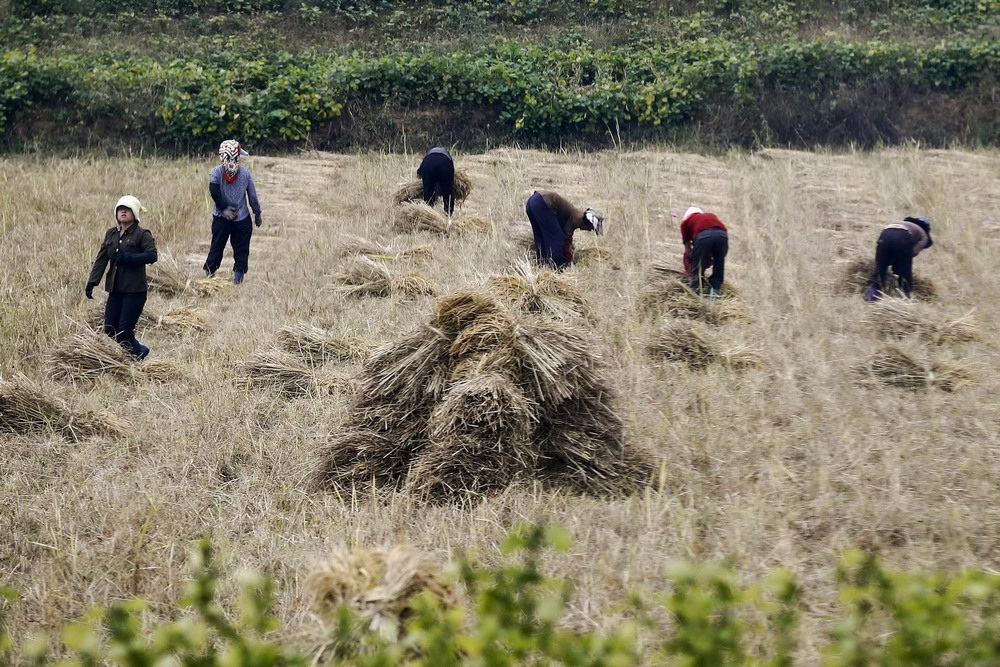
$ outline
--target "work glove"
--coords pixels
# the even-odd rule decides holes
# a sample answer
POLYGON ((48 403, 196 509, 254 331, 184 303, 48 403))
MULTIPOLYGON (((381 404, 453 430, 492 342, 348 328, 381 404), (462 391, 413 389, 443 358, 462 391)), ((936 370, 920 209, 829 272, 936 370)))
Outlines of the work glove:
POLYGON ((225 218, 231 221, 236 219, 237 212, 235 207, 229 206, 224 209, 222 213, 225 218))
POLYGON ((257 228, 261 227, 262 223, 263 222, 261 213, 256 213, 254 219, 254 223, 257 228))
POLYGON ((87 299, 93 299, 93 290, 95 286, 96 288, 97 283, 92 283, 87 283, 85 290, 85 294, 87 299))

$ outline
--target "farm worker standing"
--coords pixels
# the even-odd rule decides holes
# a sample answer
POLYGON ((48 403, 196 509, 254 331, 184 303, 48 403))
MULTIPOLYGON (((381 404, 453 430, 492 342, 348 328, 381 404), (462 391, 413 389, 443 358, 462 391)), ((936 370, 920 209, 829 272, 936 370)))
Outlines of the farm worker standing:
POLYGON ((705 284, 709 286, 707 296, 717 298, 721 296, 721 287, 724 281, 725 259, 728 252, 728 235, 726 227, 715 214, 707 213, 696 207, 690 207, 685 211, 681 224, 681 235, 685 247, 684 262, 685 270, 690 278, 690 287, 700 293, 705 293, 705 284), (705 270, 712 266, 712 275, 706 279, 705 270))
POLYGON ((231 242, 234 258, 234 284, 241 284, 247 271, 250 245, 253 230, 250 214, 251 208, 254 214, 254 224, 259 228, 262 224, 261 209, 251 172, 247 167, 239 165, 239 156, 248 154, 235 139, 221 142, 219 149, 220 164, 210 171, 209 189, 213 202, 212 238, 209 252, 203 268, 207 276, 213 276, 220 266, 227 241, 231 242))
POLYGON ((137 359, 143 359, 149 354, 149 348, 141 344, 135 337, 135 328, 146 302, 148 289, 145 266, 157 262, 157 252, 154 238, 149 230, 139 226, 139 212, 145 210, 135 196, 127 195, 120 198, 114 210, 114 216, 117 224, 106 232, 89 276, 84 295, 89 299, 93 299, 93 291, 108 267, 104 288, 108 293, 104 319, 104 332, 117 341, 123 349, 137 359))
POLYGON ((865 301, 874 301, 884 289, 890 265, 898 278, 900 289, 907 298, 911 297, 912 283, 912 260, 920 251, 933 245, 931 234, 931 223, 925 217, 906 217, 903 221, 895 222, 885 227, 880 234, 876 247, 875 268, 869 280, 869 286, 865 296, 865 301))
POLYGON ((603 231, 604 214, 594 208, 579 209, 562 196, 554 192, 544 191, 535 191, 529 198, 526 204, 526 210, 532 229, 538 262, 551 264, 560 269, 573 261, 572 245, 574 232, 579 229, 596 232, 599 236, 603 231))
POLYGON ((417 172, 422 181, 422 197, 425 203, 432 206, 436 198, 435 191, 441 192, 445 213, 450 216, 454 213, 454 187, 455 169, 453 160, 447 149, 440 147, 433 147, 423 158, 417 172))

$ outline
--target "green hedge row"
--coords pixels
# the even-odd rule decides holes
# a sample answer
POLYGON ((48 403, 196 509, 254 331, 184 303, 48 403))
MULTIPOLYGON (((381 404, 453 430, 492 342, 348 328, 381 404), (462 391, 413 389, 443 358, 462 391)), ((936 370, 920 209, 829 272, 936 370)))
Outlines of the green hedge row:
POLYGON ((435 53, 402 53, 382 58, 346 57, 318 54, 251 54, 228 48, 202 58, 162 62, 149 58, 117 60, 112 57, 76 56, 48 57, 17 51, 0 54, 0 130, 27 116, 89 126, 103 121, 159 146, 181 148, 204 144, 203 137, 237 136, 246 141, 292 142, 306 138, 318 126, 338 116, 346 104, 379 104, 398 108, 445 107, 457 113, 487 112, 501 133, 540 142, 605 134, 610 127, 679 127, 721 102, 737 106, 752 123, 757 105, 785 95, 814 106, 818 118, 830 110, 818 102, 838 87, 874 82, 896 90, 951 93, 992 80, 1000 69, 1000 41, 940 43, 930 47, 897 43, 792 42, 756 47, 720 42, 693 43, 680 47, 596 51, 547 49, 505 42, 475 52, 435 53))

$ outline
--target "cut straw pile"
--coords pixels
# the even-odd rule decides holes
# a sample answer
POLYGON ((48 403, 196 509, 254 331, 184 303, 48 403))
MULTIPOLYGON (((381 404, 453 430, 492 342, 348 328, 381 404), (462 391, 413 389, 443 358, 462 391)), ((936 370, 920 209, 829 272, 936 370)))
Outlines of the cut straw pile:
POLYGON ((307 365, 298 357, 281 350, 269 349, 252 353, 248 359, 236 364, 237 374, 235 382, 238 387, 248 390, 252 389, 271 388, 289 398, 326 395, 351 389, 353 381, 351 375, 340 372, 315 369, 307 365))
MULTIPOLYGON (((875 262, 873 258, 858 258, 845 264, 836 283, 836 292, 845 295, 862 295, 867 291, 868 282, 875 267, 875 262)), ((930 279, 913 276, 912 297, 930 300, 937 296, 937 288, 930 279)), ((890 269, 884 292, 890 295, 899 295, 896 285, 896 278, 890 269)))
POLYGON ((75 441, 94 436, 118 438, 128 435, 131 426, 109 413, 101 411, 74 411, 62 400, 48 393, 40 386, 23 375, 19 374, 8 380, 0 379, 0 430, 21 434, 45 432, 58 432, 75 441))
POLYGON ((333 277, 347 296, 354 297, 370 296, 383 297, 395 296, 406 299, 421 295, 434 295, 433 285, 423 276, 415 272, 401 273, 393 273, 383 262, 376 262, 364 256, 359 255, 347 263, 341 271, 333 277))
MULTIPOLYGON (((423 195, 423 187, 421 179, 417 179, 406 183, 400 186, 395 193, 393 199, 396 204, 402 204, 407 202, 422 201, 423 195)), ((473 188, 473 184, 467 173, 461 169, 456 169, 453 186, 453 196, 457 205, 461 204, 468 198, 473 188)), ((435 191, 432 203, 436 200, 439 193, 435 191)))
POLYGON ((650 355, 669 361, 683 362, 693 368, 704 368, 713 363, 719 363, 736 370, 740 370, 758 367, 763 364, 763 357, 759 351, 754 348, 743 345, 722 350, 712 339, 709 332, 702 324, 693 320, 666 320, 654 335, 647 348, 650 355))
POLYGON ((860 382, 867 384, 873 382, 890 386, 911 389, 934 387, 950 392, 972 384, 974 380, 972 373, 966 366, 947 362, 928 362, 920 359, 896 345, 890 344, 882 347, 855 369, 860 382))
MULTIPOLYGON (((169 331, 204 331, 207 327, 207 318, 204 310, 190 305, 177 307, 164 311, 147 303, 138 321, 137 328, 157 328, 169 331)), ((87 322, 93 329, 102 330, 104 321, 104 309, 100 307, 94 307, 87 314, 87 322)))
POLYGON ((923 339, 936 344, 971 342, 982 339, 971 313, 958 319, 944 320, 936 317, 932 309, 923 303, 897 298, 884 298, 872 305, 867 318, 878 334, 885 338, 903 338, 910 335, 915 335, 923 339))
POLYGON ((736 288, 727 280, 723 285, 721 298, 715 299, 706 298, 697 294, 689 287, 687 277, 683 272, 660 265, 654 265, 648 278, 641 298, 645 308, 675 317, 700 320, 710 324, 719 324, 734 320, 745 321, 750 319, 748 310, 738 297, 736 288))
POLYGON ((358 338, 348 338, 337 336, 327 330, 302 322, 282 328, 277 334, 279 347, 312 363, 321 364, 333 361, 357 361, 365 359, 377 346, 371 342, 358 338))
POLYGON ((369 629, 392 639, 396 637, 400 628, 413 616, 413 600, 420 593, 430 594, 447 606, 455 606, 459 596, 453 586, 442 581, 442 567, 425 553, 407 546, 397 546, 387 550, 343 549, 334 552, 328 559, 316 564, 305 578, 304 587, 315 611, 333 620, 337 608, 346 607, 368 623, 369 629))
POLYGON ((394 222, 397 231, 408 232, 427 231, 442 234, 460 234, 470 232, 488 230, 492 225, 492 221, 482 216, 474 215, 467 215, 451 218, 422 202, 405 202, 396 207, 394 222))
POLYGON ((183 378, 183 371, 173 362, 152 360, 136 361, 109 337, 88 329, 54 342, 47 359, 50 375, 57 380, 92 380, 104 375, 131 380, 148 380, 165 382, 183 378))
POLYGON ((515 483, 531 479, 601 495, 623 492, 645 481, 649 468, 639 455, 625 446, 622 421, 612 408, 614 395, 590 333, 572 323, 516 307, 523 299, 500 299, 483 289, 464 289, 440 299, 431 322, 380 348, 365 362, 357 395, 344 428, 322 451, 317 477, 321 484, 338 488, 384 486, 406 489, 424 499, 439 500, 498 492, 515 483))

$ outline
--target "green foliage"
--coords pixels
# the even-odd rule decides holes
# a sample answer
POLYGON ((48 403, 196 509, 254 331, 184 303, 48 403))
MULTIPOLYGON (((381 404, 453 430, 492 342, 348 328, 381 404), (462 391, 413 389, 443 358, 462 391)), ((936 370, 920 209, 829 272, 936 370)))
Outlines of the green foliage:
MULTIPOLYGON (((128 600, 90 611, 83 619, 63 626, 54 652, 43 636, 22 644, 19 655, 24 664, 49 664, 57 651, 71 658, 64 665, 112 664, 133 667, 163 664, 218 666, 327 664, 378 667, 395 665, 505 667, 517 665, 560 665, 576 667, 622 667, 651 663, 692 667, 746 666, 787 667, 795 663, 801 591, 792 573, 780 569, 756 585, 743 586, 731 569, 719 564, 678 563, 667 568, 670 590, 653 606, 636 597, 627 608, 629 618, 608 631, 570 631, 563 626, 572 591, 568 583, 544 577, 540 566, 549 549, 568 549, 569 537, 559 529, 531 526, 514 532, 502 546, 508 561, 494 568, 476 567, 468 557, 459 557, 454 572, 466 589, 467 607, 448 608, 429 594, 413 601, 413 616, 396 633, 374 632, 346 608, 331 612, 326 629, 327 642, 307 653, 267 637, 280 629, 272 611, 273 582, 253 574, 242 575, 237 620, 232 620, 216 599, 221 575, 213 565, 211 545, 202 541, 195 555, 195 573, 180 604, 189 612, 179 620, 150 626, 147 606, 140 600, 128 600)), ((1000 661, 1000 576, 971 571, 956 574, 899 572, 885 569, 873 555, 853 551, 846 554, 836 573, 844 612, 823 652, 826 667, 942 665, 987 666, 1000 661)), ((0 662, 10 657, 10 642, 0 621, 0 662)), ((0 620, 6 604, 17 598, 12 590, 0 589, 0 620)))

